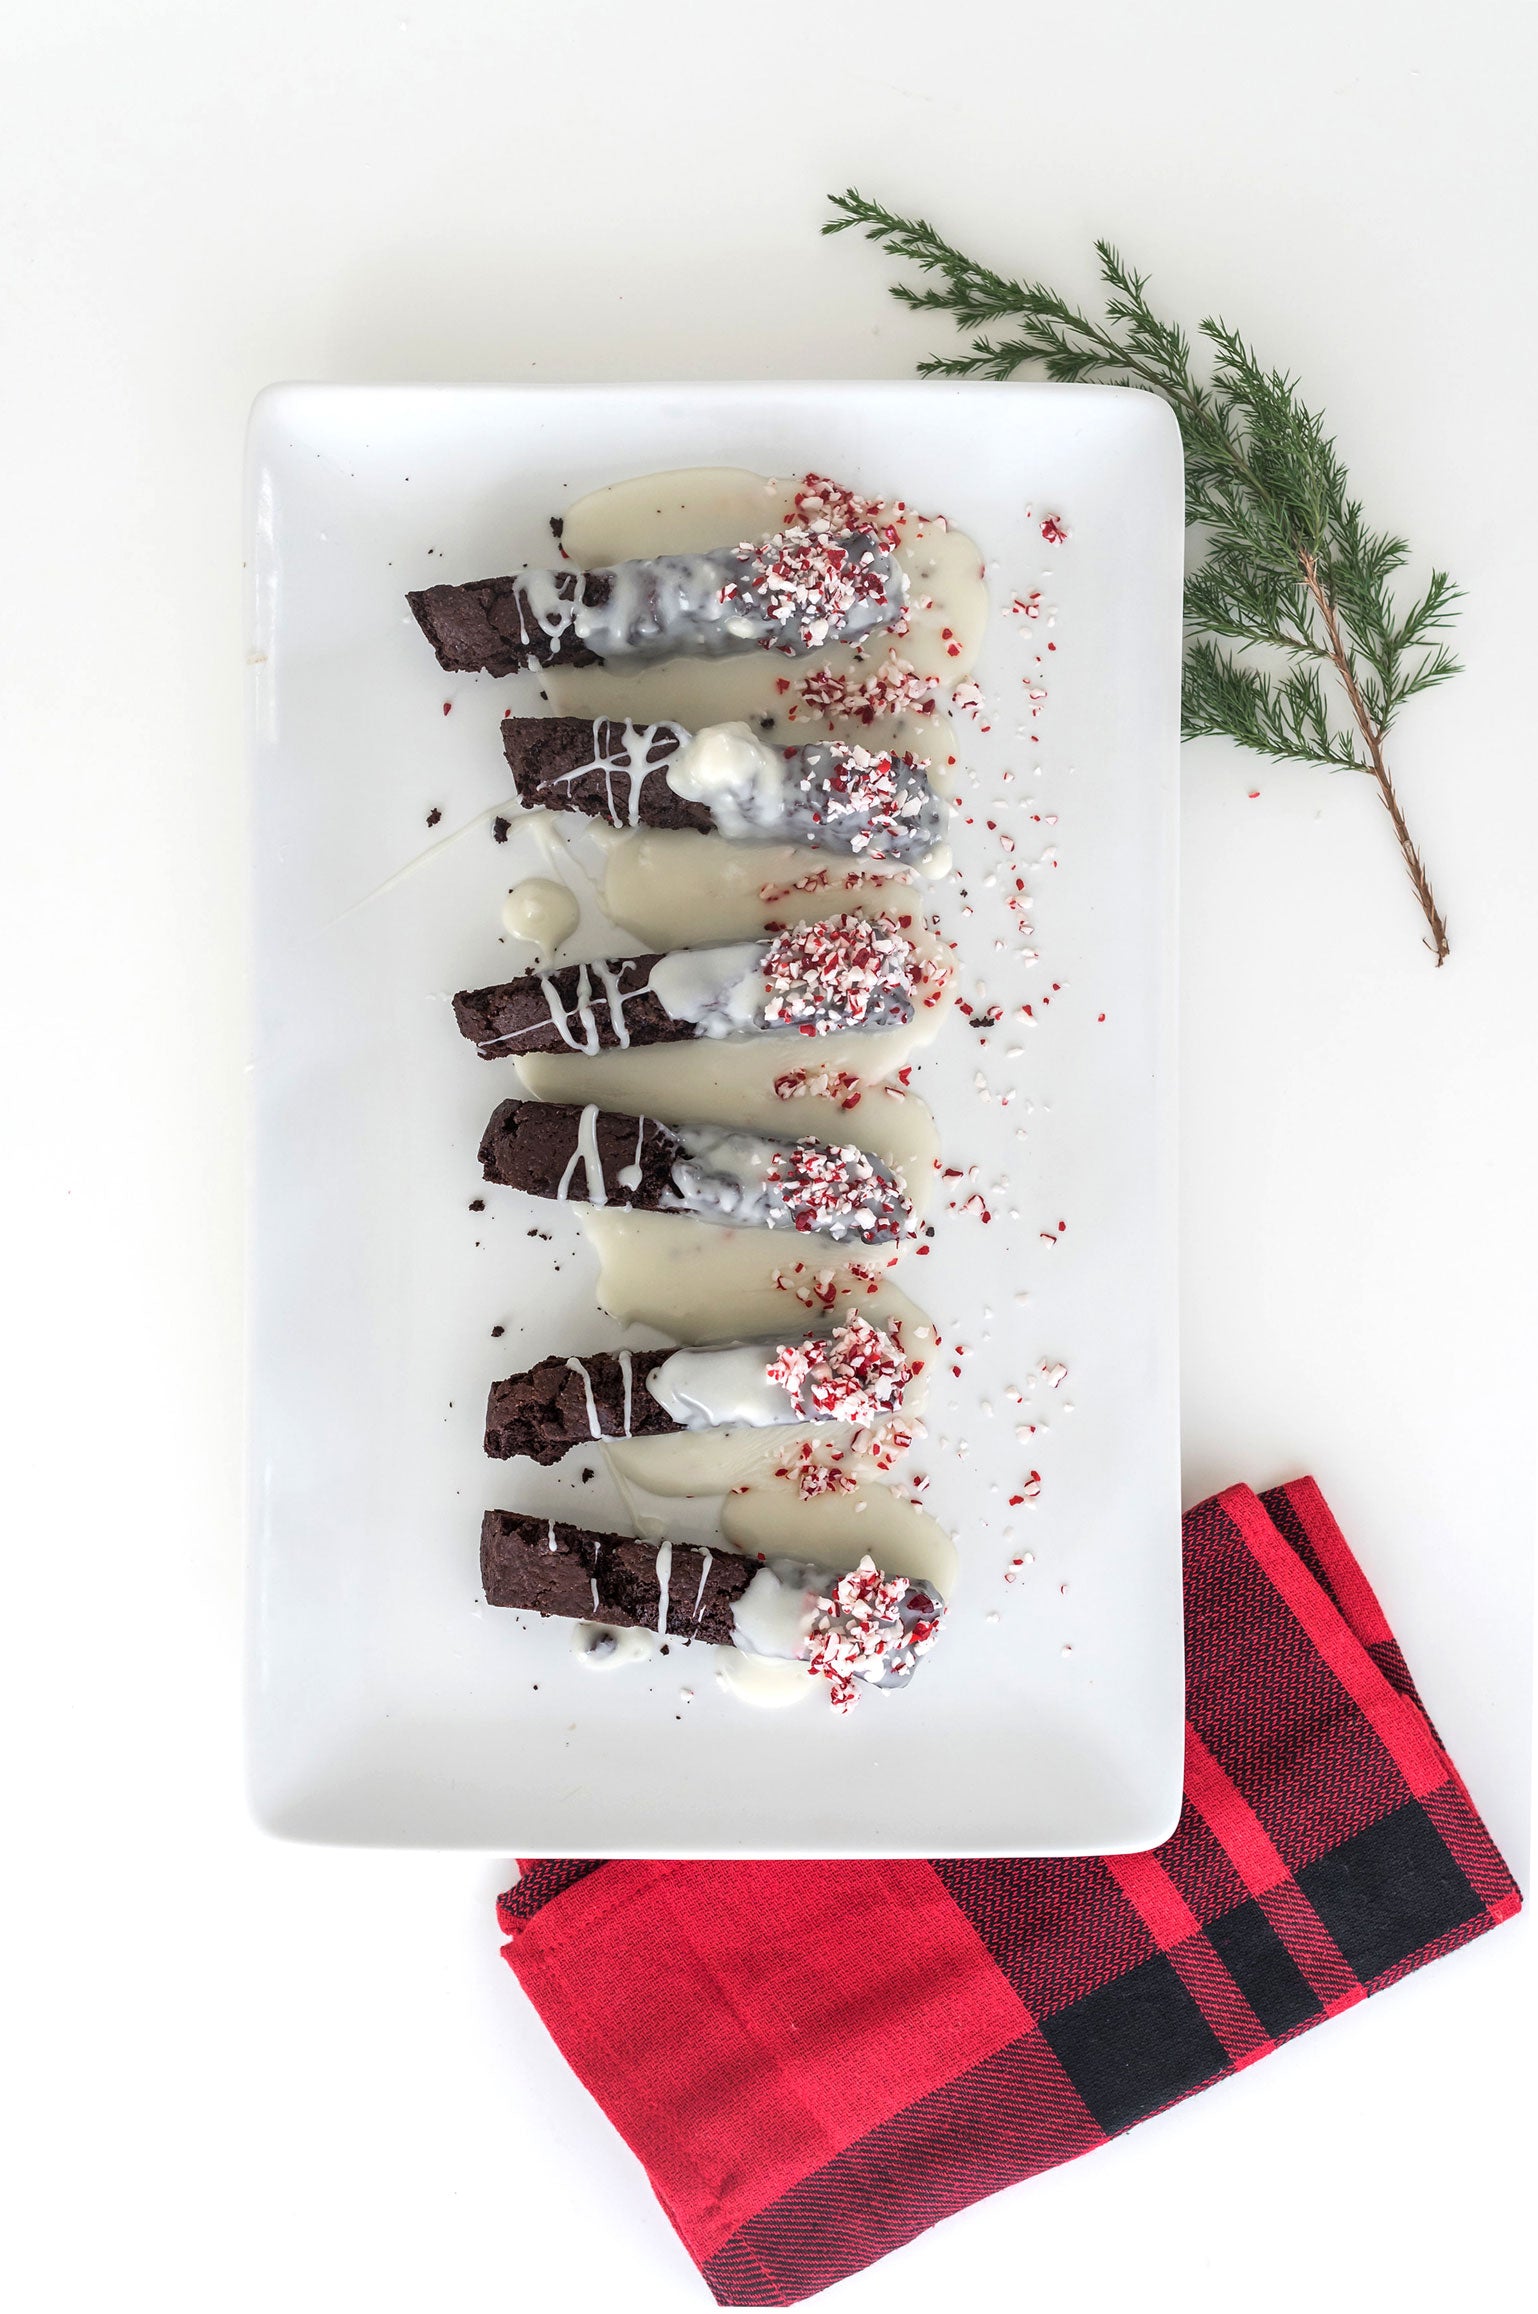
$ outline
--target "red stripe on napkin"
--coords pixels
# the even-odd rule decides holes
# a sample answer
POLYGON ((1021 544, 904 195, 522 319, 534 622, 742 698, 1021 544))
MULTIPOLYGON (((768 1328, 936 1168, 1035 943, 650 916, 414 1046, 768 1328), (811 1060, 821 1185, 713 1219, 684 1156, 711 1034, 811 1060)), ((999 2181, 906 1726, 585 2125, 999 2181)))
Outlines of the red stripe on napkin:
POLYGON ((1188 1712, 1185 1804, 1174 1836, 1144 1856, 827 1863, 533 1863, 500 1903, 507 1958, 567 2058, 631 2145, 720 2304, 786 2307, 874 2261, 949 2213, 1095 2146, 1511 1916, 1521 1898, 1424 1712, 1377 1601, 1312 1480, 1259 1497, 1237 1487, 1189 1512, 1184 1526, 1188 1712))
POLYGON ((710 2256, 746 2217, 892 2114, 896 2082, 904 2099, 937 2089, 1030 2030, 1033 2020, 933 1874, 896 1861, 841 1865, 836 1881, 777 1863, 731 1862, 687 1869, 667 1863, 636 1863, 583 1881, 582 1921, 564 1933, 524 1934, 515 1960, 520 1979, 547 2022, 560 2017, 562 2050, 584 2080, 605 2079, 604 2099, 627 2132, 672 2140, 680 2154, 663 2193, 671 2217, 697 2256, 710 2256), (611 1988, 624 2008, 622 2032, 611 1999, 591 1999, 595 1984, 611 1988), (851 1920, 858 1920, 858 1949, 851 1951, 851 1920))

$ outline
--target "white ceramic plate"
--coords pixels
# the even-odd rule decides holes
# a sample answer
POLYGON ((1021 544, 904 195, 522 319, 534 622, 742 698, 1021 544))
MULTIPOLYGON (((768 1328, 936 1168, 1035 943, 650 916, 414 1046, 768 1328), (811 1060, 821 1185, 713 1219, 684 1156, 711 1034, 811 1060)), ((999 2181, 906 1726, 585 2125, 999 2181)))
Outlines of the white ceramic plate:
MULTIPOLYGON (((1182 1686, 1176 1400, 1173 1001, 1181 474, 1174 424, 1149 396, 1093 387, 802 384, 544 388, 275 387, 257 402, 249 438, 251 731, 256 895, 251 1423, 250 1771, 256 1814, 293 1838, 552 1854, 807 1855, 1094 1852, 1147 1848, 1171 1831, 1180 1795, 1182 1686), (538 864, 523 834, 498 847, 481 813, 511 799, 495 726, 534 686, 441 674, 404 608, 404 589, 549 559, 548 517, 594 486, 647 471, 718 463, 783 474, 809 470, 945 512, 986 555, 993 610, 979 671, 990 729, 963 722, 976 826, 959 830, 958 861, 976 908, 958 927, 963 989, 1033 1006, 984 1053, 955 1016, 914 1075, 940 1120, 947 1159, 996 1185, 994 1225, 939 1207, 932 1256, 902 1272, 966 1359, 941 1375, 912 1468, 928 1473, 927 1505, 957 1539, 962 1568, 945 1636, 906 1694, 868 1697, 856 1712, 752 1710, 716 1683, 704 1648, 600 1677, 572 1657, 567 1627, 487 1610, 478 1593, 477 1528, 490 1503, 625 1524, 607 1479, 486 1462, 480 1434, 488 1381, 548 1353, 622 1339, 593 1309, 593 1266, 570 1214, 493 1189, 477 1215, 479 1131, 511 1083, 456 1036, 445 995, 527 967, 496 941, 503 893, 538 864), (983 876, 1001 864, 986 817, 1010 833, 1030 891, 1039 963, 1022 961, 983 876), (1004 606, 1036 588, 1044 616, 1029 622, 1004 606), (1027 1468, 1042 1474, 1037 1500, 1007 1503, 1027 1468), (1062 515, 1067 541, 1042 539, 1045 514, 1062 515)), ((573 954, 624 946, 589 908, 573 954)))

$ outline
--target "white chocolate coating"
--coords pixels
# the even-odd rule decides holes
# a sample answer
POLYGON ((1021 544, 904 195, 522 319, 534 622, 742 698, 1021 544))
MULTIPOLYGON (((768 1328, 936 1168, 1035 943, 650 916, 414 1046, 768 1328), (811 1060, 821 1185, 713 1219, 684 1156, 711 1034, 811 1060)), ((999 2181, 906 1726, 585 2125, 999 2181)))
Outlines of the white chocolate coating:
POLYGON ((647 1377, 646 1387, 672 1419, 691 1431, 728 1426, 768 1427, 790 1423, 797 1418, 796 1410, 782 1384, 769 1380, 768 1367, 774 1347, 760 1343, 719 1348, 677 1349, 647 1377))
POLYGON ((831 642, 852 641, 897 622, 907 602, 908 578, 893 552, 867 531, 835 537, 827 525, 793 525, 763 542, 622 561, 590 574, 609 581, 603 602, 585 603, 570 571, 532 570, 521 575, 522 593, 539 627, 553 640, 570 633, 602 662, 727 655, 757 646, 797 657, 831 642))
POLYGON ((794 1661, 806 1655, 816 1611, 819 1571, 787 1558, 762 1566, 733 1608, 733 1644, 751 1654, 794 1661))
POLYGON ((759 966, 765 950, 761 942, 743 942, 724 947, 676 950, 660 958, 646 984, 671 1018, 692 1023, 700 1034, 717 1037, 748 1032, 761 1025, 766 992, 759 966))
POLYGON ((781 829, 785 815, 784 756, 764 744, 745 721, 709 725, 691 737, 666 766, 664 776, 674 794, 707 807, 721 835, 738 839, 781 829))

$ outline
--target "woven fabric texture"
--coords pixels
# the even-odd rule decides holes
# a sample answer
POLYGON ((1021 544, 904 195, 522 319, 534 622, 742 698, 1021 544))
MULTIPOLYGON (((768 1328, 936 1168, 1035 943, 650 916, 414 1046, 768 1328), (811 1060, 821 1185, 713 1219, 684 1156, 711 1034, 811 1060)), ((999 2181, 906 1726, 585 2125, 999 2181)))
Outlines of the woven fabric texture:
POLYGON ((1103 1858, 771 1863, 537 1861, 499 1903, 506 1957, 566 2058, 630 2144, 719 2304, 787 2307, 871 2263, 961 2207, 1091 2149, 1513 1915, 1522 1900, 1421 1705, 1381 1610, 1315 1484, 1305 1479, 1261 1497, 1238 1486, 1190 1511, 1184 1524, 1187 1693, 1185 1801, 1176 1833, 1156 1852, 1103 1858))

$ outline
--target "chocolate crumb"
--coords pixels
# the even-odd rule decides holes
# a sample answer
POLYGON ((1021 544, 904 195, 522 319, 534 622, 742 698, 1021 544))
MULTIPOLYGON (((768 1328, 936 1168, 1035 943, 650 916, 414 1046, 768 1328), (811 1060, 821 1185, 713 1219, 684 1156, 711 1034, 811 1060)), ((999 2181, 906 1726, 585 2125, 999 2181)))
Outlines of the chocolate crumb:
POLYGON ((562 540, 564 529, 564 518, 559 516, 551 516, 549 520, 549 525, 553 538, 558 542, 562 540))
POLYGON ((499 1324, 490 1329, 492 1338, 499 1338, 503 1336, 505 1329, 503 1325, 499 1324))
POLYGON ((485 1200, 480 1197, 470 1200, 468 1209, 472 1212, 481 1212, 485 1210, 485 1200))
POLYGON ((581 1471, 580 1476, 583 1483, 590 1482, 594 1475, 594 1470, 592 1466, 584 1466, 581 1471))
POLYGON ((501 845, 506 843, 510 829, 510 821, 507 817, 499 815, 492 820, 492 832, 494 840, 501 845))
POLYGON ((430 828, 438 824, 441 820, 443 815, 440 807, 433 806, 426 816, 426 825, 430 828))

